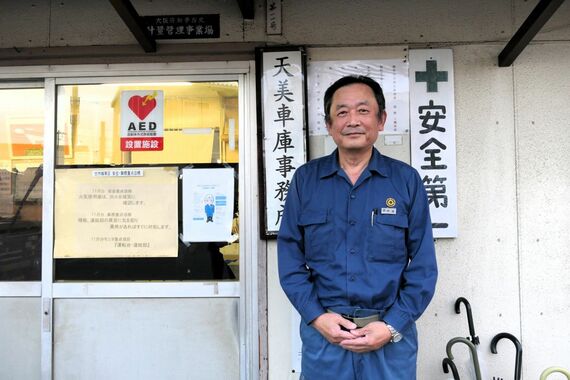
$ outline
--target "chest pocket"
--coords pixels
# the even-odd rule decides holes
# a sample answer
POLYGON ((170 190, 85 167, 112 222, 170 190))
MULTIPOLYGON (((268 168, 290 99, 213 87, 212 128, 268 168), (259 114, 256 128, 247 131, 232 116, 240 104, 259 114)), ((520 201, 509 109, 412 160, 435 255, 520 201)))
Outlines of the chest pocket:
POLYGON ((380 214, 375 219, 373 225, 369 227, 367 237, 367 256, 369 261, 378 262, 382 262, 403 263, 407 261, 406 236, 408 225, 407 215, 388 215, 380 214))
POLYGON ((299 221, 299 225, 303 227, 304 231, 304 239, 305 255, 308 263, 313 262, 321 262, 330 260, 332 256, 331 247, 332 236, 334 228, 331 216, 327 210, 304 210, 300 216, 299 221))

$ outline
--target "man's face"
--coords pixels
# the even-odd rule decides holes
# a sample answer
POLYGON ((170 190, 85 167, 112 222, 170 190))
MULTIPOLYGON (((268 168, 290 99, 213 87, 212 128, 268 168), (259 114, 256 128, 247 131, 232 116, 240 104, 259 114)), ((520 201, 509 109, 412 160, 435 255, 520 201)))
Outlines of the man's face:
POLYGON ((386 113, 383 111, 380 118, 378 116, 379 107, 373 93, 372 89, 366 85, 360 83, 355 83, 340 88, 334 93, 330 110, 330 120, 327 124, 327 128, 330 134, 340 151, 351 152, 365 152, 369 150, 378 138, 378 133, 383 130, 386 119, 386 113))

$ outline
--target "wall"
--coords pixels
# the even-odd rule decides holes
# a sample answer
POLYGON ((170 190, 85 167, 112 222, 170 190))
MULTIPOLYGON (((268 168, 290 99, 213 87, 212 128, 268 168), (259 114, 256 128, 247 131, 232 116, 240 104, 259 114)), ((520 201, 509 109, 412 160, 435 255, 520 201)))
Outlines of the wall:
MULTIPOLYGON (((450 47, 454 51, 456 109, 457 166, 459 207, 459 238, 436 241, 440 271, 436 296, 419 323, 421 345, 417 378, 430 380, 444 378, 440 363, 445 354, 445 344, 451 337, 468 335, 465 311, 455 315, 453 304, 458 295, 466 297, 473 307, 476 331, 481 340, 482 356, 490 369, 489 376, 511 378, 514 365, 514 348, 509 342, 500 341, 497 356, 489 352, 490 339, 499 332, 509 332, 521 339, 524 348, 523 379, 536 379, 544 368, 556 364, 570 369, 570 281, 566 275, 570 254, 570 207, 566 198, 570 188, 567 152, 570 145, 568 130, 570 115, 567 98, 570 91, 570 4, 565 2, 510 68, 497 68, 497 56, 539 0, 434 1, 410 0, 404 2, 363 0, 348 2, 340 0, 318 1, 283 0, 283 36, 265 36, 265 1, 257 0, 255 21, 243 21, 236 1, 163 1, 132 1, 140 14, 199 13, 221 13, 222 35, 216 43, 160 44, 158 55, 145 55, 107 2, 45 1, 35 3, 3 1, 0 16, 0 65, 123 61, 229 59, 238 53, 252 58, 252 46, 267 44, 301 44, 313 47, 363 46, 381 48, 394 45, 407 45, 411 48, 450 47), (32 26, 29 31, 15 32, 23 21, 32 26), (93 22, 79 18, 88 13, 93 22)), ((290 373, 290 308, 276 280, 276 243, 271 241, 261 254, 267 256, 268 351, 269 379, 278 380, 296 377, 290 373)), ((466 353, 458 349, 456 355, 466 361, 466 353)))
MULTIPOLYGON (((507 378, 513 377, 515 348, 507 339, 499 342, 496 355, 490 352, 490 341, 498 332, 510 332, 521 340, 523 347, 523 379, 537 379, 544 368, 554 365, 570 368, 570 329, 566 321, 570 318, 570 282, 566 275, 570 250, 568 203, 564 197, 570 188, 566 153, 570 147, 568 97, 570 87, 570 29, 567 21, 570 17, 570 5, 565 3, 510 68, 498 68, 497 56, 536 4, 524 1, 502 2, 441 2, 437 5, 420 2, 383 2, 374 7, 366 7, 373 2, 355 2, 354 12, 333 1, 330 6, 310 9, 295 2, 284 4, 284 30, 288 30, 287 39, 299 43, 350 45, 372 43, 408 43, 410 47, 443 46, 453 48, 455 71, 457 166, 459 207, 459 238, 450 240, 442 238, 436 242, 440 273, 436 296, 419 322, 420 340, 418 379, 445 379, 441 368, 446 342, 453 336, 469 336, 465 308, 458 316, 453 309, 455 298, 465 296, 473 306, 475 329, 482 343, 478 351, 489 376, 507 378), (326 22, 336 18, 339 22, 329 27, 326 22)), ((268 249, 269 369, 270 379, 298 378, 290 370, 290 316, 288 302, 279 288, 276 272, 276 244, 270 243, 268 249)), ((454 350, 461 373, 465 373, 461 363, 468 360, 466 351, 456 346, 454 350)))

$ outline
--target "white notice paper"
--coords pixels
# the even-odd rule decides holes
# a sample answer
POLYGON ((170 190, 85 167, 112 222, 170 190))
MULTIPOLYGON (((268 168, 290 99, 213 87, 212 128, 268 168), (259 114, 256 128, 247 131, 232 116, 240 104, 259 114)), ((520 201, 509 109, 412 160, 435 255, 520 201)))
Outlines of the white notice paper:
POLYGON ((226 242, 232 240, 231 232, 234 204, 234 168, 198 169, 186 168, 182 170, 183 180, 182 196, 183 212, 183 242, 226 242))

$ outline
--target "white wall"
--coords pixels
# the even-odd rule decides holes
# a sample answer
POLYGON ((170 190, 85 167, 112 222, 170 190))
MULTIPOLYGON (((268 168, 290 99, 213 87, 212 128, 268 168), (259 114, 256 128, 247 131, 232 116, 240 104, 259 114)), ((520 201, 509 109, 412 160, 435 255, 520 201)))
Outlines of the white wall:
MULTIPOLYGON (((455 314, 454 302, 458 296, 466 297, 473 307, 475 328, 481 342, 479 353, 491 376, 513 378, 515 349, 507 339, 499 342, 497 355, 490 353, 489 342, 498 332, 510 332, 521 340, 523 347, 523 379, 537 379, 545 368, 555 365, 570 368, 570 281, 567 276, 570 248, 570 208, 567 198, 570 188, 567 153, 570 146, 570 111, 567 98, 570 94, 570 43, 532 44, 511 68, 497 68, 497 56, 505 44, 454 45, 456 100, 457 169, 459 205, 459 237, 455 239, 438 239, 436 243, 440 272, 437 292, 430 306, 419 322, 420 344, 418 379, 444 379, 441 364, 447 341, 456 336, 468 336, 467 317, 462 305, 460 315, 455 314)), ((268 247, 269 309, 269 379, 297 378, 290 373, 290 354, 288 342, 290 333, 288 302, 280 290, 276 276, 276 245, 272 243, 268 247)), ((468 360, 466 351, 458 347, 454 349, 461 372, 465 373, 461 363, 468 360)), ((551 379, 563 378, 552 374, 551 379)))
MULTIPOLYGON (((448 47, 453 48, 455 70, 457 165, 459 208, 459 238, 436 241, 440 271, 437 294, 419 324, 421 342, 418 374, 420 379, 442 379, 441 360, 445 354, 445 344, 452 336, 468 336, 465 310, 457 316, 453 309, 455 298, 465 296, 473 307, 476 330, 481 340, 482 354, 491 370, 488 375, 512 378, 515 348, 507 341, 500 341, 497 356, 489 352, 490 339, 498 332, 510 332, 521 339, 523 346, 523 378, 536 379, 544 368, 555 364, 570 369, 570 281, 567 275, 570 257, 570 207, 567 199, 570 188, 567 152, 570 147, 570 109, 568 100, 570 93, 570 3, 566 1, 510 68, 497 68, 498 54, 539 0, 438 0, 377 1, 373 0, 283 0, 283 36, 265 36, 265 0, 256 0, 256 20, 243 22, 236 0, 193 1, 171 0, 160 1, 132 0, 141 15, 179 13, 220 13, 222 29, 221 44, 160 44, 157 56, 176 51, 167 59, 180 59, 200 45, 202 54, 210 48, 212 59, 220 59, 219 49, 247 49, 252 58, 251 44, 302 44, 311 47, 365 46, 382 49, 386 46, 407 45, 411 48, 448 47)), ((109 54, 100 57, 134 61, 142 57, 130 54, 141 49, 108 2, 60 1, 17 2, 0 0, 0 66, 19 58, 76 56, 76 61, 94 59, 79 49, 56 50, 64 46, 107 45, 109 54)), ((276 281, 276 242, 270 241, 267 250, 268 349, 269 379, 277 380, 290 378, 290 320, 289 305, 276 281)))
POLYGON ((524 372, 535 378, 543 363, 559 364, 570 369, 570 280, 568 274, 570 263, 570 209, 568 198, 570 191, 569 153, 570 143, 570 109, 569 105, 570 85, 570 44, 565 42, 531 46, 514 68, 515 99, 517 142, 517 159, 518 185, 520 285, 522 331, 527 359, 524 372))
MULTIPOLYGON (((288 2, 283 13, 295 17, 296 33, 288 33, 288 40, 315 44, 333 41, 340 45, 377 42, 404 43, 423 48, 422 41, 453 48, 455 71, 457 165, 459 208, 459 238, 436 241, 440 272, 436 296, 419 323, 420 343, 418 379, 444 379, 441 364, 447 340, 455 336, 468 336, 467 319, 463 305, 459 316, 452 307, 457 297, 464 296, 472 303, 476 331, 481 341, 480 353, 490 377, 513 378, 515 348, 507 339, 499 342, 497 355, 491 353, 489 347, 492 337, 500 332, 510 332, 521 340, 523 347, 523 379, 537 379, 544 368, 554 365, 570 368, 570 281, 567 274, 570 250, 570 209, 567 198, 570 188, 567 152, 569 148, 570 42, 570 4, 564 4, 510 68, 498 68, 497 56, 537 2, 516 1, 510 2, 448 2, 434 3, 416 2, 385 2, 369 8, 372 2, 355 2, 355 12, 344 9, 336 1, 329 7, 317 7, 308 11, 296 2, 288 2), (336 28, 328 21, 337 18, 336 28), (375 18, 379 21, 373 25, 368 22, 375 18)), ((269 373, 272 380, 296 378, 290 371, 290 317, 287 301, 280 290, 276 276, 276 244, 270 243, 268 248, 269 320, 269 373)), ((468 361, 466 351, 458 347, 454 350, 459 362, 468 361)))

